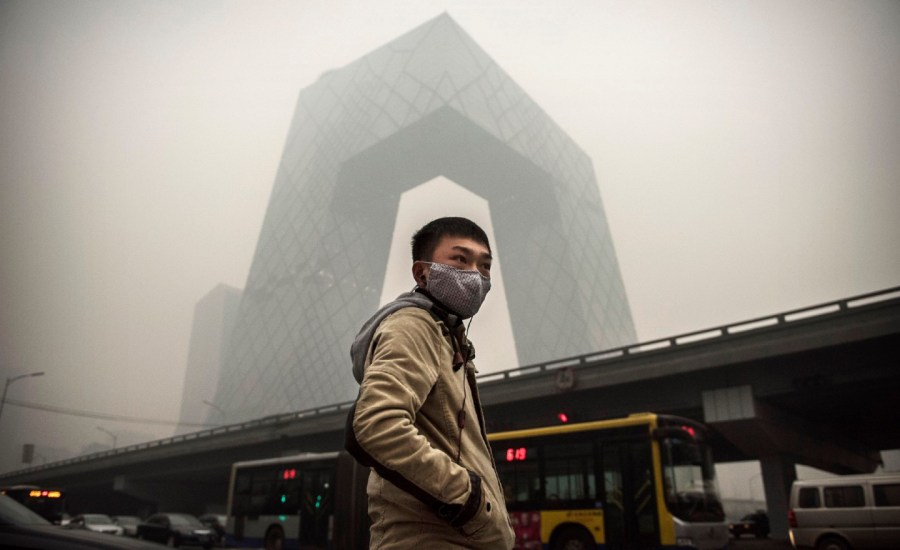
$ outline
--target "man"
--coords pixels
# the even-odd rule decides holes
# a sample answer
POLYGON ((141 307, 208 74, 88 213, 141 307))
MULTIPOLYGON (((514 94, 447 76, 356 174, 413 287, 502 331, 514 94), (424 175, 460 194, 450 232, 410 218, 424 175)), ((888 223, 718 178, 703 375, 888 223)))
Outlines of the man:
POLYGON ((514 545, 514 537, 486 433, 484 419, 475 381, 474 352, 462 321, 476 314, 490 286, 491 251, 485 231, 466 218, 441 218, 428 223, 412 239, 414 290, 383 307, 364 325, 351 349, 354 375, 362 387, 348 419, 346 448, 363 464, 372 467, 367 488, 371 523, 370 548, 384 550, 419 547, 429 550, 451 548, 509 549, 514 545))

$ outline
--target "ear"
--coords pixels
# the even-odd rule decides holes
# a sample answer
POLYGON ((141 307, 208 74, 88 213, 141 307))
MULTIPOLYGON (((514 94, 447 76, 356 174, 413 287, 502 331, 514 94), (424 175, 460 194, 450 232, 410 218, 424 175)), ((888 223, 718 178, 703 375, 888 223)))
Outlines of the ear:
POLYGON ((423 288, 426 286, 427 278, 427 274, 429 266, 425 263, 420 261, 415 261, 412 266, 412 274, 415 282, 419 287, 423 288))

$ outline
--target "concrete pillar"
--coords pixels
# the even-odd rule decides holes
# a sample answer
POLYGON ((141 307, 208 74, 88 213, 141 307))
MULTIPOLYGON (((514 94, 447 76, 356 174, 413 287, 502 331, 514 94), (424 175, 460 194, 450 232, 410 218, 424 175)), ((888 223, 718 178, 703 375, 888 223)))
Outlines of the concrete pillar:
POLYGON ((760 463, 770 525, 772 538, 781 539, 787 539, 789 526, 787 517, 790 489, 793 482, 797 478, 795 464, 793 460, 784 455, 771 455, 760 458, 760 463))

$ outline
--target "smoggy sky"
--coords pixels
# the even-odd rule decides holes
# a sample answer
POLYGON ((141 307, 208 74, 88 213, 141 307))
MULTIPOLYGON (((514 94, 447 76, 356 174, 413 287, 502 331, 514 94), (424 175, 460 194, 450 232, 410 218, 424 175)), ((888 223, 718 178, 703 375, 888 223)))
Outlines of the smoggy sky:
MULTIPOLYGON (((0 378, 43 370, 46 375, 12 384, 8 398, 74 410, 174 421, 178 417, 194 304, 219 282, 243 288, 297 97, 325 71, 344 66, 446 10, 592 159, 640 340, 664 337, 900 285, 900 4, 894 0, 849 2, 767 1, 604 2, 599 0, 307 2, 2 0, 0 12, 0 378)), ((119 446, 171 434, 174 427, 86 418, 6 405, 0 417, 0 472, 18 467, 22 442, 37 443, 38 452, 111 442, 97 427, 119 434, 119 446)), ((434 195, 450 214, 477 203, 461 190, 415 194, 397 226, 408 227, 414 211, 435 207, 434 195)), ((485 342, 498 341, 497 364, 509 360, 508 328, 476 320, 472 330, 485 371, 485 342)), ((388 269, 407 273, 405 254, 388 269)))

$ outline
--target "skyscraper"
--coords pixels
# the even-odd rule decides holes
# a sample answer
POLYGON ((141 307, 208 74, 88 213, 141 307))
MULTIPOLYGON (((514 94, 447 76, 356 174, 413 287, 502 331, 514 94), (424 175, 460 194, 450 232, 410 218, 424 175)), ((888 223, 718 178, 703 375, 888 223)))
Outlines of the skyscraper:
POLYGON ((525 364, 619 346, 636 340, 633 323, 590 159, 448 15, 441 15, 341 69, 326 73, 300 94, 247 283, 215 402, 228 404, 225 420, 233 421, 347 401, 355 397, 356 385, 350 373, 349 346, 361 323, 377 308, 400 194, 441 175, 485 198, 489 202, 496 243, 503 264, 509 312, 519 360, 525 364))
POLYGON ((198 301, 195 306, 179 420, 182 425, 177 428, 174 435, 196 431, 199 424, 205 423, 212 412, 216 411, 218 407, 214 400, 218 382, 222 376, 223 363, 236 320, 242 291, 224 284, 219 284, 198 301))

